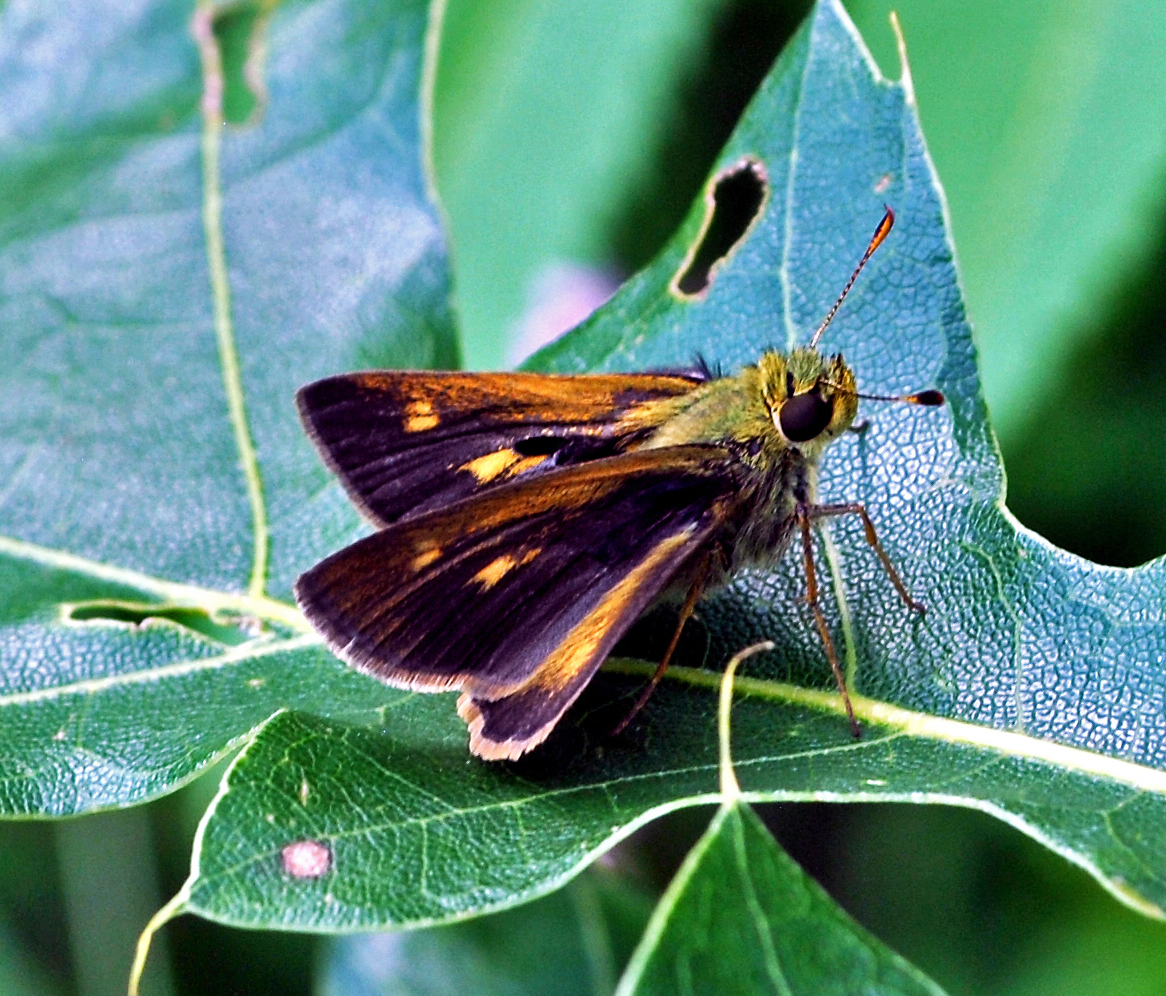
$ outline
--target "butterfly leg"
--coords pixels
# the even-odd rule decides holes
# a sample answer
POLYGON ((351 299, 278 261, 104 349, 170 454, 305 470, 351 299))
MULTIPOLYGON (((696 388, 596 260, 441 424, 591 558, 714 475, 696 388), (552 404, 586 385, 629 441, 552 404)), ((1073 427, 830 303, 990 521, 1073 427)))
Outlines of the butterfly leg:
POLYGON ((623 731, 646 703, 666 672, 684 627, 694 610, 695 605, 703 591, 710 567, 712 554, 708 554, 703 559, 678 616, 677 624, 671 640, 653 676, 630 710, 610 733, 614 737, 623 731))
POLYGON ((906 606, 910 609, 921 614, 925 612, 925 606, 912 598, 891 560, 879 541, 872 521, 864 506, 859 503, 828 504, 805 506, 804 513, 808 519, 824 518, 851 514, 858 515, 862 521, 866 540, 878 556, 886 573, 906 606))
POLYGON ((841 665, 820 604, 813 553, 811 526, 811 519, 816 510, 827 506, 805 506, 799 504, 796 515, 802 537, 803 557, 807 583, 806 601, 812 610, 826 651, 827 656, 848 716, 855 739, 861 738, 861 731, 853 710, 841 665))

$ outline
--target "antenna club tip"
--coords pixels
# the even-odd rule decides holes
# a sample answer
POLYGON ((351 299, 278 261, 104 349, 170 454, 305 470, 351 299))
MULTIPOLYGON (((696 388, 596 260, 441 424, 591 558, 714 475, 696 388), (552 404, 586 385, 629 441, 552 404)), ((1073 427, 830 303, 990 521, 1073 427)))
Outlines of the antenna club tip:
POLYGON ((888 205, 884 205, 885 213, 876 229, 862 262, 864 263, 882 243, 893 228, 895 217, 894 211, 888 205))
POLYGON ((920 392, 910 396, 908 400, 916 404, 927 406, 942 406, 946 400, 944 394, 938 390, 931 389, 920 392))

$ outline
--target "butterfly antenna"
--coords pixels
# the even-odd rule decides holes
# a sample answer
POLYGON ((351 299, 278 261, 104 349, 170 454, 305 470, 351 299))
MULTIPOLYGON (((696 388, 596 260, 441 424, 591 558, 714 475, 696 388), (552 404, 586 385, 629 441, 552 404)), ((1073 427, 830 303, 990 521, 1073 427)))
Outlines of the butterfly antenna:
POLYGON ((924 406, 938 407, 945 403, 945 397, 940 390, 930 389, 906 395, 887 396, 870 394, 849 390, 842 386, 829 381, 822 381, 822 383, 833 388, 836 392, 850 395, 860 399, 893 402, 901 402, 924 406))
POLYGON ((815 348, 825 330, 829 325, 852 287, 862 269, 890 232, 894 223, 894 211, 887 205, 885 215, 879 224, 865 252, 841 293, 815 332, 810 343, 810 349, 815 348))

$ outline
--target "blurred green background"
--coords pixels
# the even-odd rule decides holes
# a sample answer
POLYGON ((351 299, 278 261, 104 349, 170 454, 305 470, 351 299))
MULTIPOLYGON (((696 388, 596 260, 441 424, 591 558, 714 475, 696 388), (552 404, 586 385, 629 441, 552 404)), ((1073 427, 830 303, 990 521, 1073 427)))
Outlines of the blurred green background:
MULTIPOLYGON (((1166 552, 1166 284, 1166 22, 1159 0, 1017 0, 972 4, 943 0, 898 2, 924 129, 946 191, 987 396, 1008 471, 1009 505, 1023 523, 1068 549, 1103 563, 1131 566, 1166 552)), ((467 364, 488 369, 513 365, 531 348, 531 336, 576 314, 649 259, 681 218, 748 98, 809 5, 771 0, 449 0, 435 98, 435 165, 452 232, 467 364)), ((859 920, 955 994, 1166 994, 1166 926, 1124 909, 1086 875, 1005 825, 981 814, 930 806, 770 806, 764 813, 781 841, 859 920)), ((0 994, 122 993, 135 933, 185 876, 195 824, 216 786, 213 773, 173 797, 141 809, 57 823, 0 824, 0 994), (123 921, 93 920, 87 909, 123 908, 123 921), (153 847, 157 872, 140 859, 153 847)), ((308 994, 329 943, 301 935, 251 934, 185 918, 167 927, 146 982, 146 993, 308 994)), ((704 811, 677 814, 646 829, 606 863, 643 895, 659 889, 709 816, 704 811)), ((887 0, 846 4, 886 75, 899 75, 887 0)))

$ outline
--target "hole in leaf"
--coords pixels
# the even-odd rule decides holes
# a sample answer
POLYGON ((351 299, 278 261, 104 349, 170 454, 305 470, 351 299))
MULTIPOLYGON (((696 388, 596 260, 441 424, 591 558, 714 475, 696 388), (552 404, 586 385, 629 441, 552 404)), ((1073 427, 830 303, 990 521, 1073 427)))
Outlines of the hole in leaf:
POLYGON ((767 177, 763 165, 755 160, 746 160, 718 174, 714 180, 710 194, 706 194, 706 216, 695 250, 690 252, 675 283, 676 292, 686 297, 703 296, 714 278, 716 269, 723 263, 742 240, 761 212, 768 190, 767 177))
POLYGON ((705 39, 674 67, 676 77, 675 102, 668 111, 669 126, 659 129, 651 151, 651 168, 643 170, 622 195, 624 202, 613 219, 612 242, 620 270, 628 275, 644 268, 655 258, 688 216, 694 199, 702 195, 710 174, 745 110, 780 53, 810 11, 810 0, 728 0, 711 6, 705 39))
POLYGON ((222 111, 226 123, 236 126, 250 124, 261 113, 267 97, 263 76, 267 26, 270 15, 276 4, 266 0, 231 5, 214 15, 213 32, 219 49, 223 79, 222 111))
POLYGON ((67 620, 78 622, 116 622, 140 626, 152 619, 164 619, 215 642, 229 646, 241 645, 259 635, 260 625, 257 620, 240 617, 233 623, 212 618, 205 610, 183 606, 151 605, 111 601, 92 601, 69 606, 66 615, 67 620))

